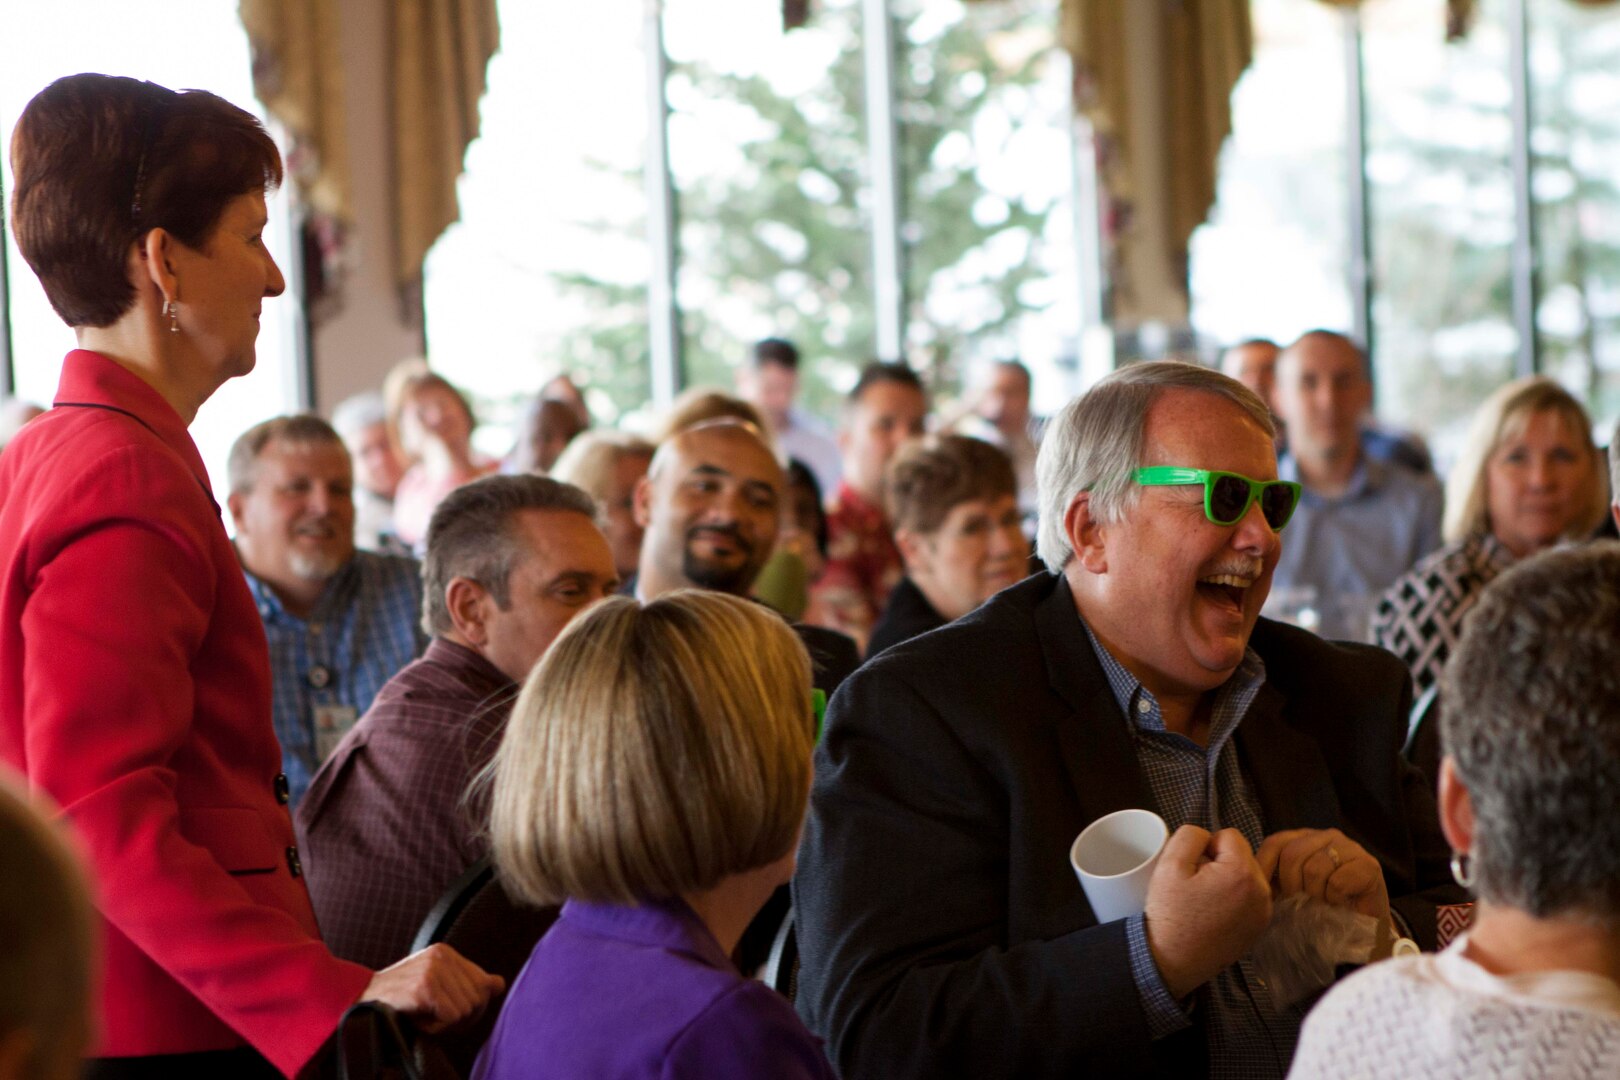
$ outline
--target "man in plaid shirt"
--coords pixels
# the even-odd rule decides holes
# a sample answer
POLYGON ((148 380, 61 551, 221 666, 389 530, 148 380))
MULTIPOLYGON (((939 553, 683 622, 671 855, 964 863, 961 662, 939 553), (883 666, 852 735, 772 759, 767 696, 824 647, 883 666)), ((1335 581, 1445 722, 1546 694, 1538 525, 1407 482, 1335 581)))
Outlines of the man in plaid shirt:
POLYGON ((485 477, 455 490, 437 507, 429 527, 423 570, 424 626, 434 637, 424 655, 392 678, 317 774, 295 816, 311 898, 327 945, 340 957, 382 966, 406 955, 420 923, 448 886, 487 852, 485 790, 471 785, 497 746, 519 686, 568 622, 596 600, 615 593, 619 582, 608 543, 596 524, 594 500, 574 486, 527 474, 485 477))

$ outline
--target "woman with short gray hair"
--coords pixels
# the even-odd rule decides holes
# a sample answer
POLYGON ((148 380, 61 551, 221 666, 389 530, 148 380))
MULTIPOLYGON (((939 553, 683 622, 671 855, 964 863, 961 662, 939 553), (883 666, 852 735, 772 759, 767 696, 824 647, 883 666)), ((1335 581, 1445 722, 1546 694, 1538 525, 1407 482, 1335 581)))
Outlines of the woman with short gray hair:
POLYGON ((1441 824, 1454 853, 1453 871, 1479 898, 1471 928, 1441 954, 1400 959, 1367 968, 1332 990, 1307 1020, 1292 1075, 1302 1077, 1392 1076, 1442 1078, 1527 1076, 1576 1079, 1620 1076, 1620 635, 1620 544, 1607 542, 1543 554, 1516 566, 1487 587, 1464 627, 1461 641, 1441 680, 1447 703, 1440 783, 1441 824))

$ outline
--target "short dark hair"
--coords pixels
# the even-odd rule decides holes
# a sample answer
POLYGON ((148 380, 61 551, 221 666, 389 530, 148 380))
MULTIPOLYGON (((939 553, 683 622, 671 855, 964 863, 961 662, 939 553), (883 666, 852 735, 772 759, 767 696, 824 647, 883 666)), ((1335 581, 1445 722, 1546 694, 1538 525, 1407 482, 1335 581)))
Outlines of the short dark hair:
POLYGON ((510 610, 509 576, 520 554, 513 522, 517 514, 526 510, 576 512, 595 522, 598 508, 592 497, 576 486, 533 474, 487 476, 458 487, 440 502, 429 523, 421 571, 424 596, 422 625, 427 634, 441 636, 453 630, 445 593, 450 582, 458 576, 476 582, 487 591, 501 610, 510 610))
POLYGON ((752 363, 757 368, 766 364, 774 364, 797 372, 800 362, 799 350, 790 341, 780 338, 770 337, 757 342, 752 349, 752 363))
POLYGON ((1033 386, 1032 374, 1027 366, 1021 361, 1015 358, 1001 358, 992 362, 991 369, 1000 368, 1018 373, 1022 378, 1026 388, 1032 390, 1033 386))
POLYGON ((255 117, 212 93, 196 90, 177 92, 149 82, 97 74, 79 74, 58 79, 32 99, 18 120, 10 149, 15 181, 12 220, 20 251, 39 279, 52 306, 70 327, 107 327, 118 321, 133 305, 137 294, 127 275, 128 250, 152 228, 163 228, 189 248, 203 249, 231 200, 281 183, 282 165, 278 149, 255 117))
POLYGON ((846 401, 848 406, 857 405, 870 387, 882 383, 891 383, 909 387, 926 396, 927 392, 917 372, 904 362, 873 361, 863 367, 856 382, 848 394, 846 401))
POLYGON ((255 425, 242 434, 232 445, 227 462, 228 491, 232 494, 240 494, 251 489, 256 479, 258 459, 272 439, 298 444, 325 442, 347 449, 337 431, 324 419, 312 414, 277 416, 255 425))
POLYGON ((886 509, 893 528, 928 535, 939 529, 952 509, 965 501, 1017 495, 1017 479, 1010 460, 1001 449, 983 440, 956 434, 935 435, 910 440, 900 447, 886 469, 884 489, 886 509))
POLYGON ((1471 799, 1474 821, 1472 855, 1479 898, 1541 918, 1564 915, 1597 920, 1612 928, 1620 914, 1620 784, 1615 784, 1615 762, 1620 760, 1620 682, 1616 630, 1620 623, 1620 543, 1603 541, 1576 548, 1555 549, 1524 560, 1491 583, 1465 619, 1459 645, 1444 669, 1441 685, 1443 745, 1471 799))

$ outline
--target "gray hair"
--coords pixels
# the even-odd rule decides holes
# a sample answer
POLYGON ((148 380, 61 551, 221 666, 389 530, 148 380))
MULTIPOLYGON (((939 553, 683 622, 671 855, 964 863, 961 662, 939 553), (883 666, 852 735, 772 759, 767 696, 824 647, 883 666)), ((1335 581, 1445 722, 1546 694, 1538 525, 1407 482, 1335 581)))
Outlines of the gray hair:
POLYGON ((509 575, 523 553, 513 522, 519 513, 526 510, 576 512, 595 522, 598 510, 595 501, 578 487, 533 474, 487 476, 454 489, 434 510, 428 529, 421 571, 423 584, 423 631, 439 637, 454 630, 445 593, 450 582, 458 577, 474 581, 486 590, 501 610, 510 610, 509 575))
POLYGON ((228 491, 232 494, 241 494, 251 490, 256 480, 259 458, 271 441, 280 440, 296 444, 331 443, 341 448, 345 445, 335 429, 323 419, 312 414, 298 414, 289 416, 278 416, 255 425, 239 436, 230 450, 227 462, 228 491))
POLYGON ((1117 522, 1140 496, 1133 476, 1142 463, 1148 411, 1160 394, 1170 390, 1196 391, 1228 400, 1245 412, 1269 436, 1275 436, 1269 409, 1259 397, 1234 379, 1208 368, 1181 362, 1136 362, 1111 373, 1084 394, 1071 401, 1046 427, 1036 466, 1040 516, 1036 551, 1051 573, 1060 573, 1074 554, 1063 522, 1068 507, 1078 493, 1089 491, 1091 518, 1103 523, 1117 522))
POLYGON ((1556 549, 1524 560, 1490 584, 1465 620, 1460 642, 1442 674, 1442 743, 1471 799, 1475 823, 1472 854, 1479 897, 1542 918, 1565 914, 1611 924, 1620 914, 1620 783, 1615 783, 1620 739, 1620 543, 1604 541, 1578 548, 1556 549))
POLYGON ((347 397, 334 408, 332 415, 332 425, 347 441, 365 429, 378 424, 386 424, 388 419, 387 407, 381 394, 374 391, 367 391, 347 397))

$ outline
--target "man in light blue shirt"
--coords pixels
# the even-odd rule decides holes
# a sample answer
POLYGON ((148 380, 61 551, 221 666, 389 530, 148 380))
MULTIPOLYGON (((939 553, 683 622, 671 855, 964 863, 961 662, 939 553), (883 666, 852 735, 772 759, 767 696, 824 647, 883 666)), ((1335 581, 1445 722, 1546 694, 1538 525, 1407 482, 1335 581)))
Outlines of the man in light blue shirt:
POLYGON ((1436 478, 1367 454, 1360 423, 1371 402, 1371 388, 1362 351, 1343 335, 1321 330, 1309 332, 1283 351, 1277 363, 1274 407, 1290 433, 1287 449, 1279 458, 1278 477, 1303 484, 1303 497, 1289 528, 1275 575, 1267 614, 1303 625, 1330 639, 1369 641, 1368 623, 1376 599, 1420 558, 1440 545, 1443 493, 1436 478))
POLYGON ((384 682, 422 653, 427 643, 419 625, 422 586, 415 559, 355 550, 351 462, 337 432, 316 416, 277 417, 249 429, 234 445, 227 465, 230 489, 227 502, 235 528, 235 545, 268 638, 272 676, 272 711, 291 803, 296 805, 322 761, 371 704, 384 682))
POLYGON ((832 496, 841 475, 841 455, 837 444, 825 426, 813 416, 793 404, 798 391, 800 354, 792 343, 780 338, 766 338, 753 347, 749 361, 738 371, 739 395, 756 406, 765 418, 778 449, 787 457, 799 460, 809 468, 816 479, 823 502, 832 496))

